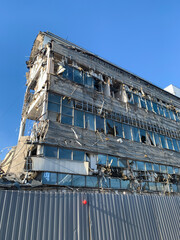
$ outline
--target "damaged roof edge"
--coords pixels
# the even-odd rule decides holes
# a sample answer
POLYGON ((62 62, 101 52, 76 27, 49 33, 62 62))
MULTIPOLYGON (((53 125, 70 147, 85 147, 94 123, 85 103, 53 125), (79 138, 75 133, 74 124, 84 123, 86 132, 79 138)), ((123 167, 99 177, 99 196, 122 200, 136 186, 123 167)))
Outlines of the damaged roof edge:
POLYGON ((120 70, 124 71, 124 72, 134 76, 135 77, 146 83, 147 83, 156 88, 162 91, 167 95, 177 99, 179 100, 180 98, 178 96, 174 95, 169 92, 168 92, 154 84, 149 81, 148 81, 137 75, 125 69, 120 67, 113 63, 108 61, 109 60, 104 59, 101 57, 73 43, 58 36, 48 31, 46 32, 42 32, 40 31, 37 36, 33 44, 33 46, 32 50, 33 52, 34 45, 37 39, 40 34, 44 36, 45 35, 50 38, 55 40, 68 46, 72 46, 84 52, 85 53, 89 54, 102 61, 120 70))

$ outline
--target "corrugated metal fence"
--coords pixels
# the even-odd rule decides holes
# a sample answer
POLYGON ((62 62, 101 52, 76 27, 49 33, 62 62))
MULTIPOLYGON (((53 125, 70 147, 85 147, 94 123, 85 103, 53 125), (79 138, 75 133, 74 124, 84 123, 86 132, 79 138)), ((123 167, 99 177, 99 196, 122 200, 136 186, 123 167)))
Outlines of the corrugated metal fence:
POLYGON ((45 240, 47 239, 52 240, 56 239, 67 240, 75 239, 82 240, 90 239, 95 240, 139 239, 137 240, 154 239, 165 239, 180 240, 180 197, 176 196, 169 197, 152 195, 140 195, 105 193, 86 193, 54 192, 50 191, 46 192, 36 191, 11 191, 0 191, 0 240, 16 239, 25 240, 45 240), (81 203, 85 199, 87 200, 87 204, 81 203))

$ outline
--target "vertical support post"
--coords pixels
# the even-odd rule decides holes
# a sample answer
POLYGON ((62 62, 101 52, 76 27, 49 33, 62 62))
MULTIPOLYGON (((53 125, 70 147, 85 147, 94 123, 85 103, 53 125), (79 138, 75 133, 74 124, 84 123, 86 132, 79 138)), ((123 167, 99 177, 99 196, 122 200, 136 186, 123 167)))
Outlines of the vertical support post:
POLYGON ((22 118, 20 125, 19 135, 18 140, 19 142, 20 137, 23 136, 24 136, 25 127, 26 123, 26 119, 22 118))

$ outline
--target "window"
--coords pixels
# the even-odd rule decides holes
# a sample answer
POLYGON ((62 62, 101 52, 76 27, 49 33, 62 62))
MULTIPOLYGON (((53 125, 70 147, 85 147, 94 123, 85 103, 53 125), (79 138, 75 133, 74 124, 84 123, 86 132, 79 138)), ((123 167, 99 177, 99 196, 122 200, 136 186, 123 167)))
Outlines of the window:
POLYGON ((44 184, 48 184, 53 185, 57 184, 57 173, 53 173, 45 172, 42 174, 42 183, 44 184))
POLYGON ((126 92, 128 100, 129 103, 132 104, 133 104, 133 96, 131 92, 127 91, 126 92))
POLYGON ((147 136, 149 141, 149 144, 154 146, 155 144, 154 138, 153 135, 154 135, 153 132, 147 132, 147 136))
POLYGON ((131 127, 128 125, 123 124, 124 132, 125 138, 129 140, 131 140, 131 127))
POLYGON ((139 105, 140 101, 138 100, 140 100, 138 95, 134 94, 133 93, 134 103, 135 105, 139 107, 139 105))
POLYGON ((167 148, 166 138, 162 135, 159 135, 161 140, 162 146, 163 148, 167 148))
POLYGON ((146 135, 146 131, 142 129, 140 129, 140 136, 141 142, 146 144, 147 142, 146 135))
POLYGON ((111 166, 117 167, 117 157, 112 156, 108 156, 108 161, 110 165, 111 162, 111 166))
POLYGON ((48 99, 48 110, 50 111, 59 113, 60 111, 60 103, 61 97, 57 95, 50 93, 49 92, 48 99))
POLYGON ((127 168, 127 160, 122 159, 118 159, 118 167, 125 168, 127 168))
POLYGON ((139 132, 138 128, 134 127, 132 127, 133 141, 140 142, 139 133, 139 132))
POLYGON ((149 190, 152 191, 156 191, 156 184, 153 182, 149 182, 149 190))
POLYGON ((129 189, 130 187, 130 181, 128 180, 121 180, 121 189, 129 189))
POLYGON ((72 150, 63 148, 59 148, 59 157, 60 159, 64 159, 71 160, 72 150))
POLYGON ((114 126, 114 122, 112 120, 108 119, 106 119, 106 133, 109 134, 116 136, 115 135, 114 126))
POLYGON ((98 154, 98 164, 102 165, 106 165, 107 163, 107 156, 105 155, 98 154))
POLYGON ((173 167, 169 166, 167 166, 167 170, 168 174, 173 174, 174 170, 173 172, 173 167))
POLYGON ((170 118, 173 120, 175 120, 175 118, 174 114, 172 110, 169 110, 170 118))
POLYGON ((155 140, 156 146, 161 147, 159 136, 157 133, 154 133, 155 140))
POLYGON ((48 157, 53 157, 57 158, 57 147, 48 146, 44 146, 44 155, 48 157))
POLYGON ((152 163, 146 163, 146 171, 152 171, 153 170, 152 166, 153 167, 152 163))
POLYGON ((160 115, 163 116, 164 116, 164 112, 162 106, 160 105, 158 105, 160 115))
POLYGON ((90 130, 94 130, 94 115, 90 113, 87 113, 86 111, 85 116, 85 128, 90 130))
POLYGON ((167 107, 163 107, 163 110, 166 117, 170 119, 170 115, 168 110, 165 108, 167 107))
POLYGON ((167 173, 167 167, 164 165, 160 165, 160 172, 163 173, 167 173))
POLYGON ((71 186, 72 184, 72 175, 68 174, 58 174, 58 185, 67 186, 71 186))
POLYGON ((73 108, 72 110, 73 105, 73 101, 69 100, 66 97, 64 100, 63 98, 62 105, 62 112, 61 123, 63 123, 67 124, 72 125, 72 114, 73 108))
POLYGON ((118 189, 120 189, 120 180, 117 178, 111 178, 110 183, 111 181, 111 188, 118 189))
POLYGON ((78 83, 79 84, 83 84, 83 72, 78 70, 79 69, 74 68, 74 82, 78 83))
POLYGON ((84 77, 84 84, 91 87, 94 87, 94 78, 91 76, 87 74, 85 74, 84 77))
POLYGON ((84 152, 82 151, 73 150, 73 160, 82 161, 84 161, 84 152))
POLYGON ((103 132, 104 134, 104 118, 100 117, 101 116, 96 116, 96 130, 100 131, 98 132, 103 132))
POLYGON ((159 191, 163 191, 163 184, 161 183, 157 183, 157 190, 159 191))
POLYGON ((86 187, 98 187, 98 181, 97 177, 91 176, 86 176, 86 187))
POLYGON ((146 109, 146 99, 142 98, 141 99, 141 107, 145 109, 146 109))
POLYGON ((118 122, 115 121, 114 123, 116 131, 116 136, 123 138, 123 133, 122 124, 118 122))
POLYGON ((72 178, 72 185, 76 187, 85 187, 85 176, 77 175, 73 175, 72 178))
POLYGON ((158 106, 157 103, 153 102, 152 101, 153 107, 153 109, 156 114, 159 114, 158 110, 158 106))
POLYGON ((152 105, 150 100, 146 99, 146 100, 148 111, 152 111, 152 105))
POLYGON ((137 161, 136 163, 137 165, 137 170, 141 171, 145 171, 145 166, 144 162, 137 161))
POLYGON ((168 136, 167 139, 168 148, 171 150, 173 150, 173 146, 172 139, 171 140, 168 136))
POLYGON ((75 109, 74 112, 74 126, 77 126, 83 128, 84 126, 84 121, 83 120, 84 116, 84 112, 80 111, 75 109))
POLYGON ((73 68, 67 65, 65 67, 65 71, 63 73, 63 77, 72 81, 73 81, 73 68))
POLYGON ((160 168, 158 164, 154 164, 154 171, 156 172, 160 172, 160 168))
POLYGON ((179 151, 177 143, 177 140, 176 139, 172 139, 174 148, 175 151, 179 151))

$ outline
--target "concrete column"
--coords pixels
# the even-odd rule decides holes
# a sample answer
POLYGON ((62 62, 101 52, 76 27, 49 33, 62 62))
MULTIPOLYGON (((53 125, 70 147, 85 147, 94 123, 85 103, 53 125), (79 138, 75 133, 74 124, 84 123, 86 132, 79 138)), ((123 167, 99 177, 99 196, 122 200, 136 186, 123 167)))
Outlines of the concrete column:
POLYGON ((19 133, 18 142, 20 138, 22 136, 24 136, 25 127, 26 123, 26 119, 22 118, 20 125, 19 133))

